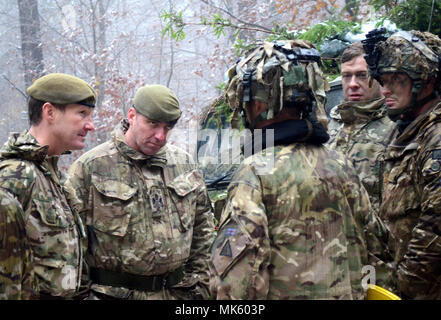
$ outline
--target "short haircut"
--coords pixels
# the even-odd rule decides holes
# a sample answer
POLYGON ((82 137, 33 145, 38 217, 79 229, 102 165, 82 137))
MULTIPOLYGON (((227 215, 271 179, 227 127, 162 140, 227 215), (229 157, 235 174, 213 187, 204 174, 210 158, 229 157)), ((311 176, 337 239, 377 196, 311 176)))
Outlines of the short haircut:
POLYGON ((357 57, 366 55, 364 50, 363 45, 361 42, 356 42, 354 43, 353 43, 347 47, 345 49, 342 54, 340 62, 343 63, 347 62, 357 57))
MULTIPOLYGON (((38 100, 32 97, 29 97, 28 106, 29 123, 31 126, 40 124, 40 123, 42 119, 42 108, 43 106, 46 102, 38 100)), ((95 100, 94 96, 86 99, 79 102, 77 103, 79 104, 83 104, 89 106, 89 105, 93 105, 95 104, 95 100)), ((63 113, 65 110, 67 105, 65 104, 57 104, 49 102, 50 103, 57 109, 62 111, 63 113)))
MULTIPOLYGON (((43 106, 46 102, 38 100, 32 97, 29 97, 28 105, 29 123, 31 126, 40 124, 40 123, 42 119, 42 108, 43 106)), ((52 104, 53 106, 62 111, 64 111, 66 107, 66 105, 52 104)))

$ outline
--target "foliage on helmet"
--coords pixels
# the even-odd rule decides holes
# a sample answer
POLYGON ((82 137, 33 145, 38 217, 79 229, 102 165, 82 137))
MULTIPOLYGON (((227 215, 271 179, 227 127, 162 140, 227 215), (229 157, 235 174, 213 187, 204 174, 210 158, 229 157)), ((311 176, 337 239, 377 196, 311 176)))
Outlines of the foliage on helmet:
POLYGON ((318 120, 326 122, 325 104, 326 100, 326 91, 329 90, 329 85, 320 67, 321 61, 319 53, 309 41, 303 40, 281 40, 273 42, 265 42, 249 52, 236 63, 229 71, 229 79, 226 91, 226 99, 234 114, 232 121, 236 120, 240 113, 251 100, 256 99, 266 102, 268 106, 268 111, 265 119, 273 119, 287 104, 305 108, 301 112, 306 116, 313 109, 318 120))

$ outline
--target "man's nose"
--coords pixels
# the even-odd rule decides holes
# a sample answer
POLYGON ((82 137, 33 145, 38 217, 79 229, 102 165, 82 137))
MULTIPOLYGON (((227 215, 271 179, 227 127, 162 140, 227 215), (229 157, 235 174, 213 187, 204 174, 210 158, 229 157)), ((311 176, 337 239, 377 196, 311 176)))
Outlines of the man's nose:
POLYGON ((355 75, 352 75, 350 80, 349 85, 351 87, 358 87, 360 86, 358 80, 357 75, 353 74, 355 75))
POLYGON ((387 97, 391 95, 392 93, 390 89, 389 89, 387 85, 384 85, 380 87, 380 90, 383 96, 387 97))
POLYGON ((93 122, 91 118, 89 119, 88 119, 85 125, 85 130, 88 131, 93 131, 95 130, 93 122))
POLYGON ((164 128, 157 128, 155 131, 155 132, 154 136, 157 140, 162 142, 162 141, 166 140, 167 134, 166 129, 164 128))

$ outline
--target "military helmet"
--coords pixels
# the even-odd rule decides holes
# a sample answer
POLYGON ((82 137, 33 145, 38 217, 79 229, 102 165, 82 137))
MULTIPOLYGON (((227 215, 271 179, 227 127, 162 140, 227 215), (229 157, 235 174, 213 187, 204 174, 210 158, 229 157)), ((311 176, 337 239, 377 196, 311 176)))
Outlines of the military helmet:
POLYGON ((412 114, 412 110, 423 105, 428 101, 436 96, 436 91, 422 100, 417 100, 418 95, 422 87, 424 82, 430 78, 434 78, 436 83, 435 87, 435 91, 439 90, 439 84, 441 80, 441 38, 428 32, 413 31, 400 31, 393 34, 387 38, 382 35, 385 31, 384 29, 377 29, 368 33, 365 40, 363 41, 366 54, 365 58, 371 74, 382 86, 381 75, 385 73, 406 73, 412 81, 411 101, 407 107, 399 109, 388 109, 388 115, 394 121, 398 120, 401 115, 416 117, 412 114))
POLYGON ((297 40, 284 40, 273 42, 264 42, 251 50, 234 65, 229 71, 229 78, 226 91, 226 99, 233 112, 232 123, 241 114, 248 126, 253 127, 254 124, 248 124, 243 113, 248 103, 254 100, 259 100, 268 104, 268 110, 260 115, 259 120, 272 119, 287 105, 302 106, 302 118, 308 116, 313 109, 316 117, 326 125, 327 119, 325 111, 326 95, 325 91, 329 90, 329 85, 320 67, 321 61, 319 53, 309 41, 297 40))
POLYGON ((414 82, 418 83, 426 80, 432 77, 440 79, 441 40, 437 36, 427 32, 413 31, 400 31, 393 34, 387 38, 382 37, 376 44, 370 48, 365 48, 367 54, 367 58, 371 73, 375 79, 381 83, 381 74, 392 72, 401 72, 407 74, 414 82), (375 54, 376 58, 372 59, 375 54))

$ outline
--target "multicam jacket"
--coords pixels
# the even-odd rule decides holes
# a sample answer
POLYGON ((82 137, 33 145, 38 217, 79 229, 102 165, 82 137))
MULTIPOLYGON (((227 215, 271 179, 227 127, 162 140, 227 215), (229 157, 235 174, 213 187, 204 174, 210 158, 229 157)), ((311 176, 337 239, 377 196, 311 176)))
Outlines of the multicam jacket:
MULTIPOLYGON (((182 298, 185 291, 178 288, 205 287, 205 298, 208 294, 208 268, 209 248, 214 236, 214 225, 212 211, 204 181, 189 155, 175 146, 168 144, 153 156, 147 156, 132 149, 125 142, 124 132, 128 129, 128 122, 124 120, 121 126, 112 133, 112 139, 84 154, 70 168, 66 185, 70 193, 70 199, 87 226, 89 232, 88 251, 86 259, 90 267, 145 276, 158 275, 173 271, 184 265, 186 275, 181 283, 174 288, 156 292, 152 292, 93 284, 93 291, 119 298, 140 299, 167 299, 182 298)), ((186 298, 196 298, 190 295, 186 298)))
POLYGON ((339 153, 321 146, 293 143, 288 145, 269 148, 246 159, 236 171, 229 186, 227 201, 222 214, 218 236, 212 245, 210 291, 216 299, 362 299, 364 295, 362 284, 362 267, 368 263, 367 247, 364 226, 371 210, 368 196, 349 160, 339 153), (274 157, 274 168, 266 174, 257 174, 259 168, 266 165, 267 157, 274 157))
POLYGON ((33 298, 33 293, 34 275, 31 262, 31 252, 26 237, 19 235, 25 235, 24 223, 23 219, 24 215, 20 203, 6 190, 0 189, 0 299, 19 300, 33 298))
POLYGON ((441 299, 441 162, 441 103, 438 102, 435 106, 414 120, 402 133, 397 135, 388 148, 385 159, 388 170, 384 180, 384 194, 383 203, 380 209, 380 216, 389 227, 391 234, 389 243, 397 268, 399 287, 403 298, 420 299, 441 299))
POLYGON ((350 158, 361 180, 369 195, 371 203, 374 209, 378 210, 381 202, 382 192, 383 171, 381 157, 392 138, 395 125, 387 116, 384 104, 385 99, 383 98, 367 102, 355 102, 351 101, 345 102, 333 108, 330 113, 330 120, 328 124, 328 130, 330 138, 327 144, 330 148, 340 151, 350 158))
MULTIPOLYGON (((35 279, 36 295, 41 294, 64 297, 72 297, 80 287, 81 261, 80 230, 74 215, 68 205, 64 191, 60 181, 60 174, 57 168, 58 157, 47 157, 48 146, 41 147, 31 134, 25 132, 21 134, 12 134, 1 151, 0 162, 0 188, 7 190, 21 204, 23 217, 15 216, 16 223, 0 224, 0 228, 8 227, 9 238, 15 237, 17 241, 26 241, 32 253, 32 262, 35 279)), ((20 264, 25 264, 24 269, 28 269, 25 262, 30 260, 26 255, 22 255, 9 245, 2 254, 9 254, 14 261, 13 271, 22 268, 20 264)), ((15 277, 6 274, 8 279, 13 279, 16 284, 27 280, 29 273, 15 277)), ((8 270, 10 261, 1 259, 0 264, 0 269, 8 270)), ((6 231, 0 230, 0 234, 6 231)))

